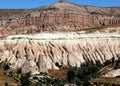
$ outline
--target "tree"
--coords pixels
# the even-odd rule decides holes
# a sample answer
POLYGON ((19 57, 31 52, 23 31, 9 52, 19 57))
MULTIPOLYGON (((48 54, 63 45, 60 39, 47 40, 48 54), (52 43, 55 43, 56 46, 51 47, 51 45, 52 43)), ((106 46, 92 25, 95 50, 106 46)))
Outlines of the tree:
POLYGON ((96 60, 96 64, 97 66, 101 66, 101 62, 98 60, 96 60))
POLYGON ((84 86, 88 86, 91 84, 88 82, 91 78, 95 78, 100 76, 100 75, 99 71, 101 67, 98 66, 101 65, 99 61, 98 62, 97 66, 96 64, 93 64, 93 62, 86 62, 80 65, 82 66, 78 68, 76 67, 72 67, 68 68, 67 75, 68 82, 70 83, 77 84, 75 85, 80 86, 82 84, 84 86))
POLYGON ((21 74, 22 73, 22 69, 20 67, 17 71, 17 74, 21 74))
POLYGON ((85 86, 90 86, 90 83, 88 82, 86 82, 82 85, 85 86))
POLYGON ((112 65, 115 61, 115 58, 113 56, 112 59, 112 65))
POLYGON ((75 76, 75 72, 74 68, 69 68, 67 72, 67 76, 68 82, 70 82, 71 83, 75 76))
POLYGON ((74 84, 76 84, 78 86, 82 85, 82 81, 78 78, 76 77, 74 80, 74 84))
POLYGON ((29 86, 30 82, 29 80, 30 74, 30 72, 26 73, 26 74, 21 76, 21 80, 22 86, 29 86))
POLYGON ((110 60, 106 60, 104 63, 104 66, 106 66, 112 63, 111 62, 110 60))
POLYGON ((120 68, 120 57, 119 57, 116 63, 115 69, 116 69, 120 68))
POLYGON ((29 79, 28 81, 29 78, 25 76, 22 76, 21 79, 22 86, 29 86, 29 79))
POLYGON ((41 81, 40 81, 36 83, 35 86, 42 86, 42 85, 41 81))

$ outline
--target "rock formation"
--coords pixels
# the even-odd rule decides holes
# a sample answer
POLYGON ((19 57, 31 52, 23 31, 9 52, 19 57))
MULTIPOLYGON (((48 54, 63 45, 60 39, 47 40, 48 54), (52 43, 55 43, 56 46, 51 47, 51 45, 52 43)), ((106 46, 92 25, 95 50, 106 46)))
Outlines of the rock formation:
POLYGON ((48 32, 61 31, 61 32, 68 31, 78 31, 95 28, 95 29, 108 26, 115 26, 120 25, 120 8, 118 7, 104 8, 89 6, 81 6, 70 2, 62 1, 63 2, 58 2, 51 5, 39 8, 23 10, 0 10, 0 25, 2 26, 0 30, 0 34, 4 36, 16 34, 21 34, 36 33, 48 31, 48 32), (5 14, 7 15, 4 15, 5 14))
POLYGON ((36 37, 40 39, 35 39, 33 36, 33 39, 26 37, 28 36, 23 37, 21 36, 17 36, 9 37, 0 41, 0 58, 3 60, 7 60, 10 64, 13 69, 19 68, 23 68, 22 69, 24 73, 27 72, 31 71, 34 75, 34 73, 43 72, 47 72, 47 69, 58 69, 58 67, 54 65, 57 61, 60 64, 70 66, 80 66, 80 64, 86 61, 91 61, 95 62, 96 60, 100 60, 101 63, 113 57, 117 58, 117 55, 120 54, 120 47, 119 34, 117 34, 113 36, 110 37, 110 34, 92 34, 84 35, 78 34, 76 35, 82 35, 80 36, 82 37, 70 38, 69 39, 70 35, 65 34, 64 38, 63 38, 59 38, 59 35, 62 37, 61 35, 62 34, 58 34, 57 33, 58 39, 54 38, 55 37, 50 35, 45 34, 41 34, 43 35, 43 39, 42 37, 37 35, 36 37))
POLYGON ((13 10, 0 10, 0 59, 2 60, 6 60, 7 58, 7 61, 12 69, 22 68, 22 72, 25 73, 30 72, 34 74, 41 72, 49 72, 46 70, 51 69, 58 69, 58 67, 54 65, 57 62, 62 65, 69 66, 75 66, 79 67, 81 63, 88 61, 92 61, 95 63, 96 60, 100 60, 101 63, 113 57, 117 58, 117 55, 120 54, 120 39, 119 41, 120 35, 116 33, 120 33, 120 7, 103 8, 99 7, 87 6, 82 6, 68 2, 62 1, 59 2, 48 6, 46 6, 39 8, 29 9, 23 10, 25 9, 13 10), (102 33, 100 34, 95 34, 97 33, 102 33), (90 32, 95 32, 96 33, 92 33, 90 32), (80 33, 84 33, 85 34, 80 34, 80 33), (86 34, 90 33, 92 34, 86 34), (115 32, 114 34, 112 33, 115 32), (40 34, 35 34, 38 33, 40 34), (25 35, 20 35, 23 34, 25 35))

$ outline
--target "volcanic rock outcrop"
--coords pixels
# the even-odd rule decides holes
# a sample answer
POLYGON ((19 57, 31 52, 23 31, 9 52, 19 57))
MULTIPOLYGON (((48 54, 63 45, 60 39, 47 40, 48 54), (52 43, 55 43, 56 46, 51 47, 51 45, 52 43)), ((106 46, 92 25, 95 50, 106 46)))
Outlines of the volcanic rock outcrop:
POLYGON ((51 5, 42 7, 41 8, 29 9, 23 10, 25 9, 17 10, 0 10, 0 26, 1 24, 0 31, 0 36, 4 36, 16 34, 24 34, 33 33, 46 32, 44 31, 50 32, 59 31, 63 32, 68 31, 79 31, 89 29, 96 29, 101 28, 107 26, 115 26, 120 25, 120 8, 118 7, 104 8, 100 7, 86 6, 82 6, 69 2, 58 2, 51 5))
POLYGON ((32 72, 30 73, 35 74, 41 72, 48 72, 48 69, 58 69, 58 67, 54 65, 57 62, 62 65, 69 66, 75 66, 79 67, 81 63, 88 61, 91 61, 95 63, 96 60, 99 60, 101 63, 113 57, 117 58, 117 57, 120 53, 120 39, 119 41, 120 35, 116 33, 120 33, 120 7, 103 8, 99 7, 87 6, 82 6, 68 2, 57 2, 57 3, 39 8, 30 9, 8 10, 0 10, 0 59, 5 61, 6 59, 8 63, 9 63, 11 68, 14 69, 21 68, 23 73, 32 72), (90 33, 92 32, 96 32, 94 33, 90 33), (112 33, 115 32, 114 34, 112 33), (23 35, 20 34, 25 34, 23 35))
POLYGON ((62 65, 71 66, 75 66, 79 67, 81 63, 88 61, 92 61, 94 62, 98 59, 101 63, 113 57, 117 58, 117 57, 120 53, 120 44, 119 37, 120 35, 118 34, 110 35, 112 34, 86 34, 88 35, 82 34, 83 35, 79 34, 72 33, 67 35, 65 34, 48 34, 44 33, 44 34, 37 35, 33 35, 33 37, 25 35, 12 36, 5 38, 0 41, 0 59, 5 60, 7 59, 8 63, 10 64, 11 68, 15 69, 18 68, 22 68, 23 73, 29 72, 31 71, 34 75, 34 73, 43 72, 47 72, 47 69, 58 69, 58 67, 54 65, 57 62, 62 65))

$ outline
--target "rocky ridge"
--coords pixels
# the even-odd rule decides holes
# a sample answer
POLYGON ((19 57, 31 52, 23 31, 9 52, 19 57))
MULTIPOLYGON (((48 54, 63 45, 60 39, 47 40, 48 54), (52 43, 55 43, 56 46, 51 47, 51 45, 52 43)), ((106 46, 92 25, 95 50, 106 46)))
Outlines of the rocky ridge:
MULTIPOLYGON (((22 68, 23 73, 30 72, 30 70, 33 74, 41 72, 47 72, 48 69, 60 69, 54 64, 57 62, 60 64, 67 66, 77 66, 79 67, 81 63, 88 61, 92 61, 95 62, 96 60, 100 60, 101 63, 113 57, 117 58, 117 55, 119 55, 120 49, 120 47, 119 34, 114 35, 112 39, 110 36, 110 34, 99 34, 98 36, 93 34, 94 35, 85 35, 89 37, 85 38, 79 37, 75 39, 65 39, 63 35, 63 38, 59 38, 60 33, 59 35, 57 32, 58 38, 58 39, 55 38, 50 35, 46 35, 46 39, 45 37, 41 38, 41 36, 37 36, 38 38, 40 37, 40 39, 34 39, 29 38, 26 36, 22 38, 21 38, 22 36, 13 36, 1 40, 0 43, 0 58, 3 60, 7 60, 11 67, 11 68, 15 69, 18 68, 22 68), (104 36, 108 36, 107 38, 104 36), (49 39, 47 38, 50 37, 49 39), (90 37, 91 36, 93 37, 90 37)), ((84 34, 82 35, 85 36, 84 34)), ((79 35, 78 33, 77 35, 79 35)), ((65 35, 66 37, 66 34, 65 35)), ((69 36, 70 38, 70 35, 69 36)))
POLYGON ((9 10, 0 10, 0 25, 1 25, 0 29, 0 33, 1 37, 15 34, 27 34, 32 33, 49 32, 53 32, 57 31, 61 32, 70 31, 79 31, 88 29, 89 30, 94 28, 96 30, 99 28, 111 26, 116 26, 120 25, 120 8, 118 7, 105 8, 101 7, 87 6, 82 6, 69 2, 58 2, 51 5, 38 8, 30 9, 9 10))
POLYGON ((12 69, 22 68, 22 72, 25 73, 30 72, 34 74, 41 72, 48 72, 48 69, 60 69, 54 64, 57 62, 62 65, 67 66, 75 66, 79 67, 81 63, 88 61, 92 61, 94 62, 99 59, 101 63, 113 57, 117 58, 120 53, 120 39, 119 41, 120 35, 119 36, 120 30, 120 8, 118 7, 107 8, 90 6, 82 6, 78 5, 68 2, 58 2, 51 5, 42 7, 40 8, 29 9, 9 10, 0 10, 0 59, 4 61, 7 59, 7 61, 12 69))

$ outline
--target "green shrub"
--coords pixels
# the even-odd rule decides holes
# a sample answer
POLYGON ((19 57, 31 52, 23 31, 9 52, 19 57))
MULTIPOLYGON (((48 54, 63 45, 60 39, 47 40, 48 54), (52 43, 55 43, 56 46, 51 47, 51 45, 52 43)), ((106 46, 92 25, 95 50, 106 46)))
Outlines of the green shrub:
POLYGON ((116 62, 115 61, 115 58, 113 56, 112 58, 112 63, 116 62))
POLYGON ((9 70, 10 68, 8 64, 5 64, 4 69, 5 70, 9 70))
POLYGON ((20 67, 17 71, 17 74, 21 74, 22 73, 22 69, 20 67))
POLYGON ((35 85, 33 86, 42 86, 42 84, 40 80, 39 82, 35 83, 35 85))
POLYGON ((106 66, 112 63, 110 60, 106 60, 104 63, 104 66, 106 66))
POLYGON ((102 65, 100 61, 98 60, 96 60, 96 64, 97 66, 101 66, 102 65))
POLYGON ((75 80, 72 82, 78 86, 82 85, 83 82, 78 78, 77 77, 73 79, 75 80))
POLYGON ((70 84, 76 75, 75 70, 75 68, 69 68, 67 72, 67 77, 69 83, 70 81, 70 84))
POLYGON ((88 82, 91 78, 95 78, 100 76, 100 73, 97 71, 99 71, 101 67, 99 67, 100 63, 96 64, 98 65, 91 63, 93 62, 86 62, 88 63, 83 63, 80 68, 79 66, 78 68, 76 67, 72 67, 68 68, 67 75, 68 82, 71 83, 75 84, 78 86, 85 84, 83 85, 86 86, 89 84, 88 82))
POLYGON ((21 76, 21 82, 22 86, 29 86, 30 82, 29 80, 30 74, 31 73, 26 73, 26 74, 21 76))

